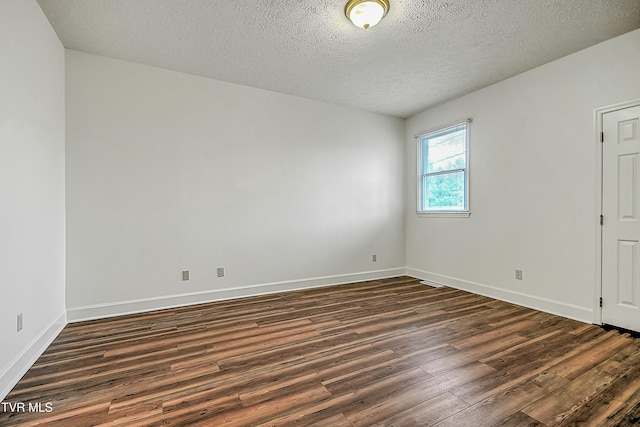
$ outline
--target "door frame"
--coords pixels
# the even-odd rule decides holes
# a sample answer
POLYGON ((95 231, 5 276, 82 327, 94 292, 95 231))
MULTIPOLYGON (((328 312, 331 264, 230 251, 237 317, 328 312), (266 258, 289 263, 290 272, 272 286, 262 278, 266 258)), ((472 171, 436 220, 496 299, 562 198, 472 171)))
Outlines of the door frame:
POLYGON ((602 240, 603 229, 600 224, 599 219, 602 214, 603 180, 603 144, 601 141, 600 136, 603 131, 603 116, 608 113, 632 107, 640 106, 640 99, 637 99, 599 108, 594 111, 594 119, 595 129, 594 138, 596 146, 596 213, 594 217, 596 220, 596 264, 595 278, 596 288, 594 294, 593 311, 595 324, 602 325, 602 309, 600 306, 600 299, 602 296, 603 287, 602 276, 602 263, 603 259, 602 240))

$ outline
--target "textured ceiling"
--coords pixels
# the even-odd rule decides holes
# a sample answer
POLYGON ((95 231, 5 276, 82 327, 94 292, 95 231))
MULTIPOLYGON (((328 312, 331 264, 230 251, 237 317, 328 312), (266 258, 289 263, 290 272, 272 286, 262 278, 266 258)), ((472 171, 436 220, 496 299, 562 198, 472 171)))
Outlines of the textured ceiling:
POLYGON ((288 94, 336 103, 401 117, 406 117, 442 102, 483 87, 592 45, 640 27, 640 0, 391 0, 390 12, 377 27, 366 30, 358 29, 345 19, 343 11, 346 0, 37 0, 64 45, 68 48, 288 94))

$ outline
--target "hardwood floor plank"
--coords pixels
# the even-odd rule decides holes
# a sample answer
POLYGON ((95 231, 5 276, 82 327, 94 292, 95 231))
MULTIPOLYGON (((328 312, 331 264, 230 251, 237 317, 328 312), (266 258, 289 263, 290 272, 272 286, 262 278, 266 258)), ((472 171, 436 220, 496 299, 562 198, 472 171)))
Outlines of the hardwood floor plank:
MULTIPOLYGON (((621 370, 628 371, 629 364, 637 361, 639 353, 636 345, 625 340, 627 344, 625 348, 608 359, 600 362, 573 380, 568 382, 564 385, 543 398, 536 401, 523 408, 522 412, 550 426, 559 424, 565 419, 591 401, 613 381, 621 370)), ((595 356, 599 362, 601 353, 596 351, 595 356)), ((615 346, 612 342, 609 346, 615 346)))
POLYGON ((214 417, 219 417, 230 412, 243 410, 244 408, 237 394, 222 395, 209 390, 205 393, 199 393, 198 396, 191 396, 187 399, 182 399, 164 403, 162 415, 156 418, 166 425, 190 425, 205 419, 210 419, 214 417))
MULTIPOLYGON (((422 406, 425 402, 433 400, 432 404, 441 402, 437 397, 456 387, 495 371, 490 367, 476 362, 447 372, 438 376, 428 378, 423 381, 394 390, 389 390, 387 394, 380 399, 364 403, 352 414, 348 409, 344 413, 354 426, 366 426, 396 417, 401 413, 406 413, 399 418, 408 419, 407 411, 413 412, 413 408, 420 406, 421 410, 425 410, 422 406)), ((452 414, 436 410, 426 411, 431 424, 452 414), (437 416, 437 420, 433 419, 437 416)), ((456 397, 460 411, 470 405, 456 397)), ((425 423, 427 418, 422 418, 425 423)))
POLYGON ((617 427, 629 427, 636 426, 640 425, 640 403, 636 403, 629 411, 623 414, 621 418, 616 418, 612 420, 610 425, 614 425, 617 427))
MULTIPOLYGON (((544 424, 519 411, 509 417, 505 419, 500 421, 492 427, 549 427, 544 424)), ((599 425, 598 423, 593 425, 599 425)))
POLYGON ((426 380, 382 395, 377 399, 370 399, 366 402, 351 409, 347 409, 344 414, 354 427, 369 426, 377 422, 393 417, 399 413, 432 399, 442 394, 447 386, 435 382, 431 379, 426 380))
MULTIPOLYGON (((460 397, 470 403, 476 403, 490 396, 503 391, 535 376, 550 370, 553 366, 585 351, 587 347, 607 339, 607 335, 601 335, 599 340, 585 343, 578 339, 571 341, 565 341, 560 345, 556 343, 556 346, 539 353, 535 353, 527 358, 518 359, 516 364, 508 365, 485 377, 469 383, 462 389, 453 391, 460 397)), ((497 363, 497 368, 502 367, 497 363)))
MULTIPOLYGON (((524 319, 520 319, 516 322, 511 322, 507 325, 500 324, 499 327, 495 327, 492 329, 481 333, 450 341, 450 345, 451 345, 459 349, 465 349, 479 346, 491 342, 499 341, 501 338, 509 335, 518 334, 522 335, 522 331, 536 326, 534 322, 525 318, 524 319)), ((532 314, 528 314, 529 317, 532 314)))
POLYGON ((225 412, 219 415, 212 417, 208 417, 206 421, 202 421, 207 425, 212 426, 222 425, 239 427, 258 424, 262 421, 266 421, 285 410, 285 408, 296 408, 312 402, 329 398, 332 395, 322 386, 317 386, 313 388, 305 390, 299 390, 291 394, 266 401, 259 404, 225 412))
POLYGON ((504 369, 508 367, 521 364, 523 360, 532 359, 545 356, 552 350, 557 348, 567 342, 567 334, 560 330, 552 330, 546 334, 530 339, 506 349, 483 358, 480 361, 497 369, 504 369))
POLYGON ((449 392, 445 392, 414 406, 408 408, 391 416, 379 421, 373 425, 381 427, 393 427, 397 426, 410 427, 419 427, 432 425, 445 418, 468 407, 468 404, 449 392))
MULTIPOLYGON (((585 425, 588 423, 595 425, 624 425, 624 418, 634 411, 634 402, 640 401, 640 365, 634 365, 622 376, 613 381, 606 389, 594 396, 589 403, 578 408, 571 414, 565 417, 559 425, 585 425)), ((636 420, 640 425, 640 419, 636 420)))
POLYGON ((451 426, 460 427, 478 427, 499 425, 501 421, 508 418, 523 408, 532 401, 536 401, 562 386, 567 381, 557 376, 543 373, 534 378, 518 384, 518 385, 500 393, 492 396, 456 413, 433 425, 439 427, 451 426))
POLYGON ((608 335, 606 340, 599 340, 597 347, 593 348, 588 352, 583 352, 574 355, 570 358, 566 358, 563 362, 554 366, 551 370, 559 375, 571 380, 579 376, 595 364, 606 359, 617 352, 622 348, 626 346, 629 342, 627 338, 618 334, 608 335))
POLYGON ((500 339, 496 339, 486 343, 465 350, 461 350, 451 355, 425 363, 422 368, 429 373, 434 374, 440 373, 481 359, 496 352, 501 351, 511 346, 524 342, 526 339, 516 334, 509 334, 500 339))
POLYGON ((309 427, 354 427, 343 414, 338 414, 324 420, 319 421, 309 425, 309 427))

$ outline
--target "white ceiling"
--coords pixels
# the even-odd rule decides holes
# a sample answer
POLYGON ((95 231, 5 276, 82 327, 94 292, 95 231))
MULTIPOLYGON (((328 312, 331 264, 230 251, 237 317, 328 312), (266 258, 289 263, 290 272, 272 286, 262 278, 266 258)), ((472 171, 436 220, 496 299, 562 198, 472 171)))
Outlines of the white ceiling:
POLYGON ((68 48, 288 94, 351 106, 404 118, 430 107, 640 27, 640 0, 392 0, 389 13, 378 26, 364 31, 355 27, 344 17, 345 0, 37 0, 64 45, 68 48))

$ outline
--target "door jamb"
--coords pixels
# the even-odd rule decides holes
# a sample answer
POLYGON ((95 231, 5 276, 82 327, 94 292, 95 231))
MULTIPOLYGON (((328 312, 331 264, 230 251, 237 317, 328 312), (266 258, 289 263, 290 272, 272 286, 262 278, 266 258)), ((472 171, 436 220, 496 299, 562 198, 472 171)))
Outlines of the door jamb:
POLYGON ((637 99, 599 108, 594 110, 594 114, 596 153, 596 215, 593 217, 596 218, 596 259, 595 278, 596 288, 594 294, 593 312, 594 314, 594 323, 602 326, 602 307, 600 307, 600 299, 602 296, 602 233, 603 228, 600 224, 599 219, 602 214, 603 180, 603 144, 601 143, 600 136, 603 131, 603 116, 608 113, 636 106, 640 106, 640 99, 637 99))

